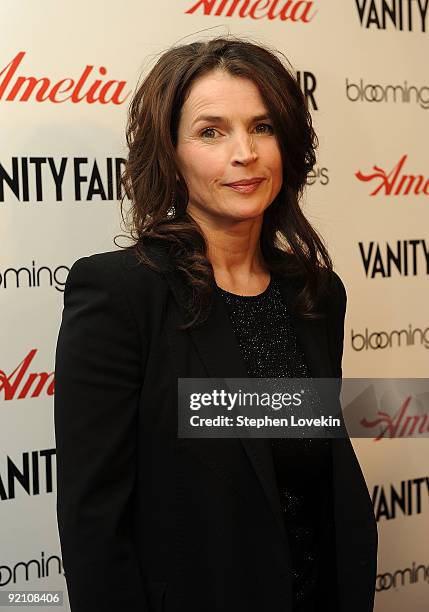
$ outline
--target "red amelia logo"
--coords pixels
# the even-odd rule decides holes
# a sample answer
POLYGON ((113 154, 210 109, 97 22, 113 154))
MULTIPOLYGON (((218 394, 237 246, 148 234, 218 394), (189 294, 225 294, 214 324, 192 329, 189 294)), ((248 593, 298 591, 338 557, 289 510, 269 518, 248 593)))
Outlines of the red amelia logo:
POLYGON ((373 440, 378 441, 383 438, 414 437, 422 436, 427 437, 429 430, 429 425, 428 414, 410 414, 409 408, 412 397, 408 396, 404 401, 397 412, 393 415, 379 409, 375 419, 371 420, 364 418, 360 421, 363 427, 370 429, 378 428, 379 433, 373 440))
POLYGON ((44 372, 28 372, 30 366, 38 349, 32 349, 15 369, 8 375, 4 371, 0 370, 0 398, 3 391, 3 400, 24 399, 28 397, 39 397, 41 393, 51 396, 54 394, 54 372, 50 373, 44 372))
POLYGON ((47 102, 60 103, 68 101, 75 103, 84 102, 91 104, 98 102, 102 104, 123 104, 130 92, 123 95, 123 91, 126 85, 126 81, 110 80, 104 80, 108 70, 103 66, 98 67, 98 75, 93 74, 94 66, 88 64, 77 79, 67 77, 55 82, 47 77, 22 76, 17 73, 21 63, 25 56, 25 52, 21 50, 0 72, 0 100, 25 102, 32 100, 39 102, 47 102))
POLYGON ((282 21, 302 22, 307 23, 313 19, 317 12, 313 9, 314 1, 288 0, 280 2, 279 0, 198 0, 192 7, 184 12, 190 14, 199 11, 199 14, 215 16, 259 19, 266 18, 270 20, 279 19, 282 21))
POLYGON ((377 185, 369 195, 374 196, 380 193, 384 195, 429 195, 429 178, 422 175, 406 174, 403 172, 405 163, 408 156, 404 154, 394 168, 389 172, 375 165, 373 167, 374 173, 366 175, 359 171, 354 174, 360 180, 366 182, 373 182, 377 185))

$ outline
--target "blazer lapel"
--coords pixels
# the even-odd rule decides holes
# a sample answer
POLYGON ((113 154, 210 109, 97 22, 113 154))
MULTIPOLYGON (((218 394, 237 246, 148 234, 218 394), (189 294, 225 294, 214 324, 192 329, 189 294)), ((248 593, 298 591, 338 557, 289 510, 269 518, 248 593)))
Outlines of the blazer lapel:
MULTIPOLYGON (((208 378, 248 378, 248 373, 225 306, 220 295, 216 292, 207 321, 200 326, 187 332, 191 339, 205 367, 208 378)), ((271 451, 268 440, 261 438, 238 438, 244 449, 262 487, 282 535, 286 539, 286 533, 284 524, 271 451)), ((172 271, 164 274, 181 312, 181 322, 184 323, 184 309, 183 305, 184 291, 183 285, 177 274, 172 271)), ((223 457, 219 457, 214 460, 222 464, 223 471, 229 467, 223 464, 223 457)))

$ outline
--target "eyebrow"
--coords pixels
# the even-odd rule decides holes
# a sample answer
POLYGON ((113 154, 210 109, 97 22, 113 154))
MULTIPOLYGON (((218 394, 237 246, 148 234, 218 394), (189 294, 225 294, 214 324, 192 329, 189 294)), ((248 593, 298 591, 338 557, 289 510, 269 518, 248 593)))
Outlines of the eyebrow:
MULTIPOLYGON (((199 115, 191 124, 193 127, 197 123, 204 121, 214 123, 223 123, 221 122, 229 123, 228 119, 219 116, 213 115, 199 115)), ((271 117, 269 113, 263 113, 250 118, 249 117, 249 122, 261 121, 266 120, 271 120, 271 117)))

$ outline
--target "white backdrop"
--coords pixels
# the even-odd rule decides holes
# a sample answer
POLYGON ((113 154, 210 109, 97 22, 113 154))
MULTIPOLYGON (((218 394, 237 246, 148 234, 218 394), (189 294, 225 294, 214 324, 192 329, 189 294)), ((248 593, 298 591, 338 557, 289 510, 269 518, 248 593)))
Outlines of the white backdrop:
MULTIPOLYGON (((120 232, 120 216, 114 188, 109 194, 109 174, 115 187, 115 169, 126 154, 124 134, 127 106, 140 74, 150 69, 159 53, 170 45, 230 33, 272 45, 285 53, 310 91, 309 102, 320 141, 317 167, 303 203, 309 217, 323 235, 348 292, 343 374, 349 377, 428 377, 429 323, 427 313, 429 262, 429 168, 427 156, 429 91, 426 64, 429 48, 429 2, 406 0, 317 0, 313 2, 264 0, 173 0, 109 2, 4 0, 0 6, 0 105, 1 127, 0 158, 0 297, 1 301, 0 346, 0 590, 66 590, 55 518, 55 446, 53 428, 53 377, 55 344, 61 317, 64 284, 70 264, 83 255, 114 249, 113 236, 120 232), (388 267, 388 254, 400 249, 401 261, 388 267)), ((376 612, 422 612, 429 607, 429 449, 427 440, 353 440, 379 517, 380 544, 376 604, 376 612), (407 511, 392 513, 392 494, 402 488, 410 493, 407 511)))

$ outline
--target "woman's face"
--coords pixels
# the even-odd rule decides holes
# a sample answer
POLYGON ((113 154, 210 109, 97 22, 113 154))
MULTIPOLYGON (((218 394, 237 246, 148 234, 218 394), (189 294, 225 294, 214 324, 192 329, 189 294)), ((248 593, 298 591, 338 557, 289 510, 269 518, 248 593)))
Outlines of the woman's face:
POLYGON ((177 152, 179 166, 189 191, 188 213, 194 218, 209 224, 260 218, 280 191, 282 183, 282 163, 280 149, 265 105, 255 84, 248 79, 235 77, 223 71, 216 70, 195 81, 182 108, 178 127, 177 152), (234 188, 228 184, 256 178, 261 179, 259 183, 250 186, 234 188))

